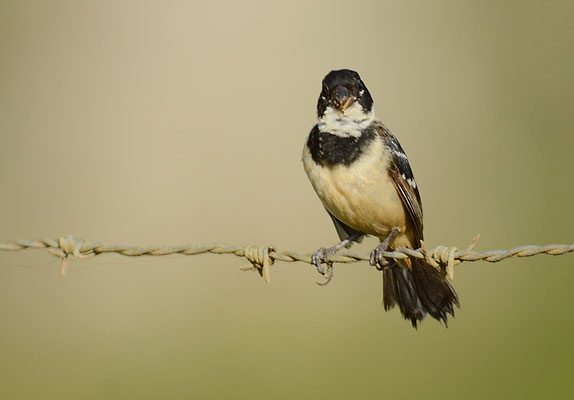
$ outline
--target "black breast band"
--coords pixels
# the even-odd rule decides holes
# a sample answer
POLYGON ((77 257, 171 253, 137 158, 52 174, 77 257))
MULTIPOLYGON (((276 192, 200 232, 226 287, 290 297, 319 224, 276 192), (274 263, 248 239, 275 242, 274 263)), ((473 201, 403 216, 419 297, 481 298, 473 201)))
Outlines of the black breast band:
POLYGON ((307 144, 313 159, 317 164, 324 166, 332 166, 340 164, 348 166, 358 159, 376 137, 376 132, 374 127, 365 128, 360 137, 342 137, 320 131, 316 124, 310 133, 307 144))

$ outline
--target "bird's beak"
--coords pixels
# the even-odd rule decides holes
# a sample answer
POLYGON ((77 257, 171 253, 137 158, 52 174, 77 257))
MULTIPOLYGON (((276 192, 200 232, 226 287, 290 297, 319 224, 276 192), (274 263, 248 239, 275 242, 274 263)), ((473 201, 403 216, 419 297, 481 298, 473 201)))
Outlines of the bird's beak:
POLYGON ((344 112, 349 106, 353 100, 353 96, 349 96, 343 104, 341 108, 341 111, 344 112))
POLYGON ((353 103, 354 98, 344 86, 338 86, 335 91, 335 103, 338 109, 343 112, 353 103))

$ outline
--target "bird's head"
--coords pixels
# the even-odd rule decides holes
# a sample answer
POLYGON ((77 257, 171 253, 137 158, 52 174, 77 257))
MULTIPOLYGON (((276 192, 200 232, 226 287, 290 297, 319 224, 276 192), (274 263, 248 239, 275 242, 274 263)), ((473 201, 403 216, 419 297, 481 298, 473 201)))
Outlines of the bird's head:
POLYGON ((346 69, 330 71, 323 80, 321 93, 319 97, 317 107, 318 117, 322 118, 327 110, 330 109, 339 113, 344 114, 349 111, 360 112, 367 114, 371 112, 373 105, 373 100, 368 90, 357 72, 346 69))

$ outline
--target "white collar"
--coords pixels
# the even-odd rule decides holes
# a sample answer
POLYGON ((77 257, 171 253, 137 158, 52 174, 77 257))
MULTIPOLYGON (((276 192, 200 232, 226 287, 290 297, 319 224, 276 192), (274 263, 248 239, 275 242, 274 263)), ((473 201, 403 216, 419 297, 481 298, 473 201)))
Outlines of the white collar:
POLYGON ((331 107, 327 107, 323 115, 318 122, 318 127, 321 132, 328 133, 341 137, 360 137, 363 130, 369 126, 375 119, 374 106, 368 114, 364 112, 361 105, 356 101, 354 104, 346 109, 344 113, 334 109, 331 107))

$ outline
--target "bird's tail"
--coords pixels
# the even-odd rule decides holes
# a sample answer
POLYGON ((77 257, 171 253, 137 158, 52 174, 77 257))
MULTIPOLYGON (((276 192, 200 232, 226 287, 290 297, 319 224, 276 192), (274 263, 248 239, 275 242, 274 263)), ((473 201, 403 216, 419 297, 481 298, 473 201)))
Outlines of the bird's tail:
POLYGON ((454 317, 454 310, 453 305, 460 307, 459 299, 454 289, 447 280, 443 278, 438 270, 423 260, 417 259, 411 259, 412 269, 408 268, 404 261, 395 261, 383 269, 383 303, 386 310, 398 305, 405 319, 410 319, 413 327, 417 328, 417 323, 423 319, 427 313, 432 317, 447 324, 447 313, 454 317))

